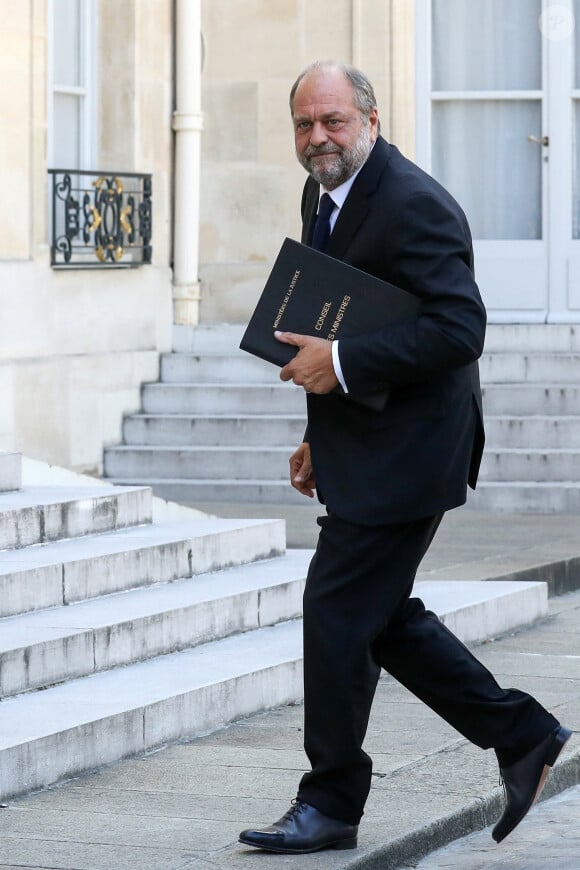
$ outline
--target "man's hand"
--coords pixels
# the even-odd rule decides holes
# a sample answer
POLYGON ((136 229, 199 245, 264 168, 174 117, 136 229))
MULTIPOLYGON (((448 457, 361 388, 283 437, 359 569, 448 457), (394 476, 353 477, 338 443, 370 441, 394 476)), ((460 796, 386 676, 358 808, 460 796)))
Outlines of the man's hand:
POLYGON ((297 346, 299 350, 295 357, 281 370, 280 375, 281 380, 286 381, 292 380, 295 384, 303 387, 308 392, 320 394, 325 394, 330 392, 339 384, 333 368, 331 343, 325 339, 286 332, 275 331, 274 335, 279 341, 297 346))
POLYGON ((290 458, 290 478, 292 486, 297 489, 300 493, 311 498, 314 496, 315 481, 311 462, 310 447, 307 442, 303 442, 290 458))

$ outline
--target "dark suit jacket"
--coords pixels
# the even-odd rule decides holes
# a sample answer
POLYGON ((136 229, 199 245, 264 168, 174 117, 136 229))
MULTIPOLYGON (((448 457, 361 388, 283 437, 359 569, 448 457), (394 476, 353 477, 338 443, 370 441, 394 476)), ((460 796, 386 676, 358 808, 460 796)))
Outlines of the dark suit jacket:
MULTIPOLYGON (((475 488, 484 440, 477 358, 483 350, 486 314, 474 277, 471 236, 465 215, 450 193, 380 137, 356 179, 339 214, 326 253, 410 291, 421 300, 418 319, 367 335, 340 339, 339 356, 348 391, 362 395, 388 384, 390 395, 384 412, 375 412, 339 395, 308 395, 308 433, 318 494, 330 511, 347 520, 367 525, 407 521, 449 509, 465 502, 468 483, 475 488)), ((317 210, 319 185, 309 176, 302 198, 303 242, 309 243, 317 210)))

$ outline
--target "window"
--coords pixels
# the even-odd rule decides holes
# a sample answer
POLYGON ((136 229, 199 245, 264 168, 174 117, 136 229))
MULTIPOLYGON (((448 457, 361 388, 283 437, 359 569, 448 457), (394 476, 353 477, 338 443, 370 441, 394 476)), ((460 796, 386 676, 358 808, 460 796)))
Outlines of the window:
POLYGON ((96 156, 95 140, 96 114, 96 79, 95 70, 97 35, 95 0, 48 0, 48 63, 49 67, 48 108, 48 165, 53 168, 80 169, 92 169, 96 156))
POLYGON ((474 237, 480 239, 540 239, 542 235, 542 165, 538 148, 530 145, 528 134, 542 135, 542 61, 541 38, 538 21, 541 10, 541 0, 432 0, 432 49, 431 88, 432 172, 461 202, 469 217, 474 237))

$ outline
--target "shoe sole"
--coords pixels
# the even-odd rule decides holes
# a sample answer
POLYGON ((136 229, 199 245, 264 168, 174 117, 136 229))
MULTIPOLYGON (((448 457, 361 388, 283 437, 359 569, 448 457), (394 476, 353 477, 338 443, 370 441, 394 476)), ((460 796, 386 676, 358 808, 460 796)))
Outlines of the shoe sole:
POLYGON ((240 843, 254 848, 258 848, 270 852, 274 852, 280 854, 305 854, 320 851, 327 849, 342 850, 353 849, 357 848, 357 837, 322 844, 314 848, 300 849, 290 849, 278 848, 273 846, 259 845, 239 838, 240 843))
POLYGON ((544 763, 542 771, 535 794, 525 809, 509 828, 499 836, 492 830, 492 837, 498 844, 507 837, 523 819, 538 800, 544 787, 551 768, 555 763, 561 752, 573 733, 570 729, 560 726, 555 735, 544 763))

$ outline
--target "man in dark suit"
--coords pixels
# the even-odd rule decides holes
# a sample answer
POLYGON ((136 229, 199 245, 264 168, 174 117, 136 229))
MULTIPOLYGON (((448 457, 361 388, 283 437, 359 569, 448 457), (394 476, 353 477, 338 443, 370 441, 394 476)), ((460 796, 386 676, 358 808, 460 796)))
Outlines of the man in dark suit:
POLYGON ((331 63, 315 63, 305 70, 292 88, 290 101, 297 155, 309 174, 302 197, 303 242, 413 293, 420 300, 418 318, 362 336, 334 341, 286 333, 276 337, 299 348, 295 358, 281 371, 281 378, 303 386, 307 393, 308 433, 290 461, 291 483, 310 498, 315 490, 326 508, 304 595, 305 746, 312 768, 301 780, 296 801, 277 823, 240 834, 240 842, 277 852, 308 852, 324 848, 353 848, 371 781, 371 761, 361 747, 381 666, 477 746, 495 749, 506 789, 506 808, 492 835, 499 842, 520 822, 538 795, 548 771, 571 733, 524 691, 501 689, 490 672, 411 593, 415 574, 445 512, 465 502, 468 483, 475 488, 484 439, 477 359, 483 350, 486 315, 474 277, 470 232, 464 213, 449 193, 381 137, 373 88, 360 70, 331 63), (390 392, 383 411, 370 410, 351 398, 386 389, 390 392), (348 396, 335 392, 339 383, 348 396))

